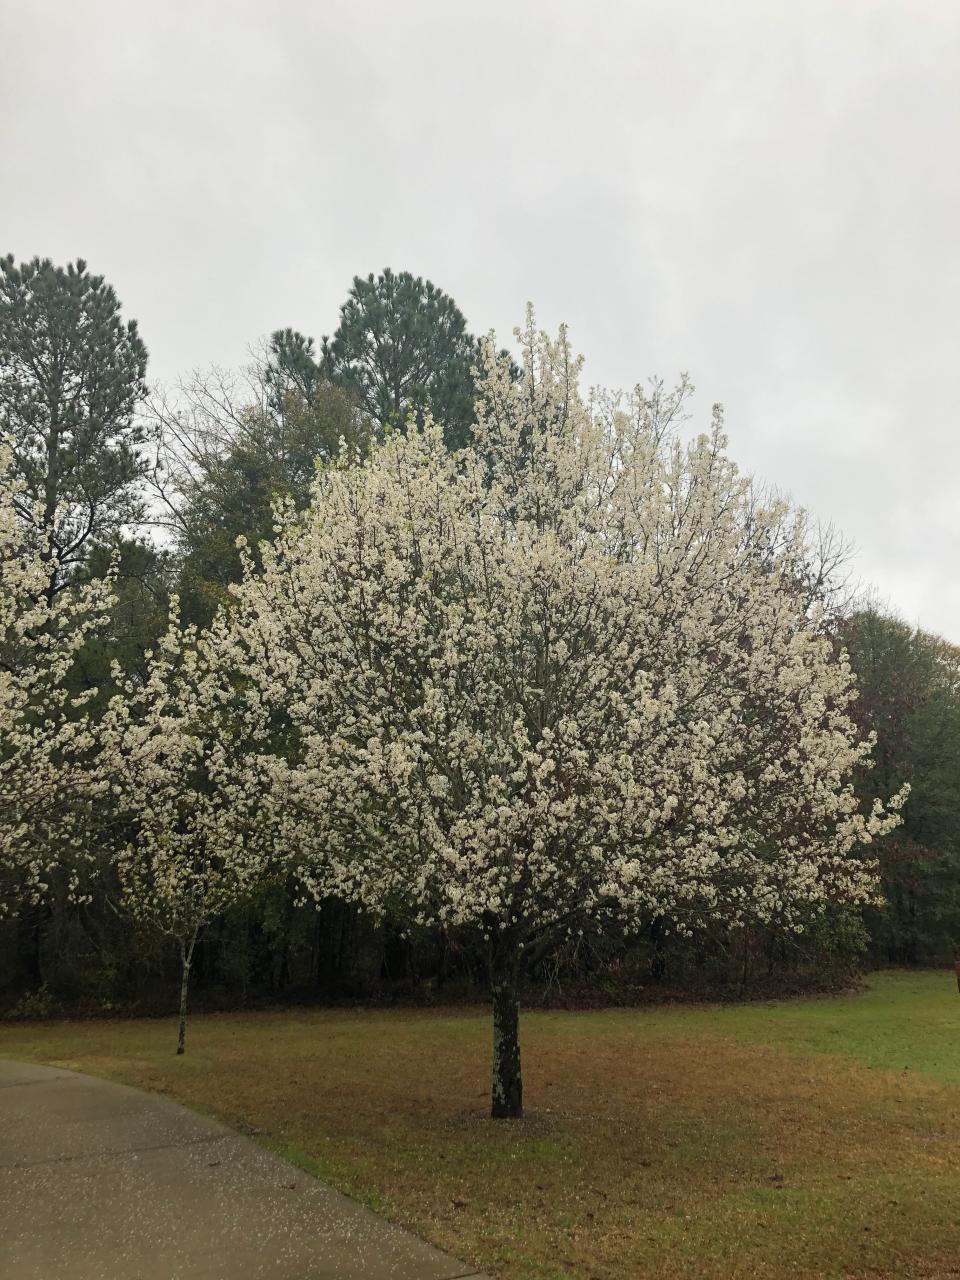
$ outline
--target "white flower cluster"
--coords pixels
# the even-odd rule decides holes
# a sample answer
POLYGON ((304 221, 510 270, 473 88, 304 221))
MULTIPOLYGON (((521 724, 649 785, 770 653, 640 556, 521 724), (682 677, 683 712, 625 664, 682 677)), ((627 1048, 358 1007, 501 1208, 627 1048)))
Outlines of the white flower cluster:
POLYGON ((92 804, 104 793, 103 783, 89 766, 98 740, 87 712, 90 695, 70 696, 67 678, 79 649, 90 632, 103 624, 111 601, 108 581, 82 586, 57 586, 50 549, 35 536, 40 524, 13 473, 9 448, 0 437, 0 916, 13 913, 45 893, 53 867, 63 867, 69 889, 77 891, 79 866, 89 856, 88 823, 92 804))
POLYGON ((896 824, 900 797, 862 813, 851 786, 852 771, 870 753, 847 714, 853 679, 804 589, 808 538, 803 516, 759 495, 728 458, 718 415, 711 432, 684 446, 673 429, 686 392, 584 397, 565 332, 556 343, 535 332, 531 319, 521 336, 525 360, 519 379, 488 344, 473 445, 451 457, 436 425, 392 436, 362 464, 330 466, 318 475, 311 511, 283 517, 277 544, 263 547, 263 571, 249 567, 230 612, 215 627, 216 652, 242 672, 263 708, 286 724, 296 746, 262 757, 299 872, 311 892, 346 894, 377 910, 402 902, 419 923, 471 924, 522 949, 596 919, 630 924, 655 915, 686 931, 707 918, 792 922, 832 901, 867 901, 874 889, 873 868, 860 849, 896 824))
POLYGON ((198 935, 206 925, 261 884, 273 864, 268 790, 257 773, 258 756, 248 750, 255 741, 253 713, 242 690, 233 689, 211 653, 198 646, 194 628, 181 629, 176 621, 178 602, 173 600, 169 629, 149 662, 146 680, 122 679, 119 670, 114 673, 122 688, 109 704, 100 726, 102 746, 101 767, 110 778, 113 814, 118 833, 116 863, 124 904, 131 914, 178 941, 188 960, 198 935))

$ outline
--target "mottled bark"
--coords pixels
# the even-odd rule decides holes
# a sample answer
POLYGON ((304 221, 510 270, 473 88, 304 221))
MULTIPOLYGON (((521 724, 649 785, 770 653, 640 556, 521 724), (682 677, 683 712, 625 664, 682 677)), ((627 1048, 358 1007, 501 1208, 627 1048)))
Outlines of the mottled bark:
POLYGON ((181 941, 180 947, 181 961, 181 980, 177 1055, 183 1055, 185 1051, 185 1038, 189 975, 196 938, 195 934, 189 941, 181 941))

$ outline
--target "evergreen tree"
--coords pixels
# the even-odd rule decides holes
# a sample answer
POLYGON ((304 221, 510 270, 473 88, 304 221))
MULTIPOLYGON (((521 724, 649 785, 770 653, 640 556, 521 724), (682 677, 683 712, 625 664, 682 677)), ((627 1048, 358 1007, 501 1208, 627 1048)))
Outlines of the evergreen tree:
POLYGON ((113 597, 108 621, 101 634, 88 639, 78 653, 71 680, 78 690, 96 689, 98 700, 102 701, 116 691, 112 665, 117 662, 122 672, 132 676, 145 677, 147 652, 155 647, 168 625, 170 600, 176 585, 174 552, 141 537, 122 537, 109 547, 97 546, 92 549, 84 569, 91 579, 105 577, 110 571, 113 597))
POLYGON ((860 690, 854 711, 863 728, 876 734, 875 767, 861 781, 864 791, 911 785, 901 827, 882 842, 879 851, 885 910, 867 913, 876 956, 879 960, 910 964, 948 959, 960 944, 960 649, 872 607, 855 613, 844 627, 844 639, 860 690))
MULTIPOLYGON (((464 317, 452 299, 433 284, 407 272, 395 273, 388 268, 378 276, 355 277, 348 298, 341 308, 340 323, 332 338, 323 338, 322 362, 331 379, 355 391, 363 410, 380 433, 389 428, 402 426, 411 414, 421 427, 428 411, 442 427, 448 448, 458 448, 469 441, 475 392, 472 368, 479 360, 477 340, 468 333, 464 317)), ((274 342, 282 346, 283 334, 274 334, 274 342)), ((303 353, 300 345, 289 354, 303 353)))
POLYGON ((134 321, 124 322, 115 292, 101 277, 90 274, 82 258, 64 268, 40 257, 17 266, 12 255, 0 259, 0 432, 10 441, 13 471, 23 486, 17 507, 20 518, 34 527, 34 538, 53 567, 48 588, 54 594, 87 558, 92 547, 112 539, 143 517, 142 479, 147 465, 142 451, 146 433, 134 413, 143 392, 147 353, 134 321))
POLYGON ((290 393, 294 391, 303 401, 310 403, 323 381, 321 366, 317 361, 314 340, 294 330, 287 328, 275 331, 271 337, 269 347, 269 358, 265 368, 265 383, 268 389, 270 402, 275 411, 281 412, 285 401, 290 393))

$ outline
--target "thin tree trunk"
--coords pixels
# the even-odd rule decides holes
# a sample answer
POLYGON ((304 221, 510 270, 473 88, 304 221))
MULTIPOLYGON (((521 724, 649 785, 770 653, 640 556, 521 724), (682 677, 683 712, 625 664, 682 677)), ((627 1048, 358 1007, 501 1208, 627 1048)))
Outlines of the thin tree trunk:
POLYGON ((519 985, 516 958, 512 955, 504 955, 499 946, 491 957, 491 980, 493 1011, 492 1093, 491 1116, 496 1119, 521 1118, 523 1114, 521 1065, 519 1035, 519 985))
POLYGON ((188 942, 181 941, 180 945, 181 963, 181 979, 178 1042, 176 1053, 182 1056, 185 1052, 185 1036, 189 975, 192 958, 197 936, 195 932, 188 942))

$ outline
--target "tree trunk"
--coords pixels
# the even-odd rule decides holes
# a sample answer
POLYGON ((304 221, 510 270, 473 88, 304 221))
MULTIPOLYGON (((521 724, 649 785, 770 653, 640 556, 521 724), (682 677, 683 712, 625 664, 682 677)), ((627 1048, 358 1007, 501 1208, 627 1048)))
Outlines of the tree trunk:
POLYGON ((519 990, 518 969, 515 956, 494 953, 491 958, 491 980, 493 1011, 492 1095, 491 1116, 496 1119, 521 1118, 523 1114, 521 1065, 519 1037, 519 990))
POLYGON ((181 941, 180 947, 181 961, 181 979, 178 1042, 176 1053, 182 1056, 185 1052, 185 1034, 189 975, 193 952, 196 941, 196 934, 187 942, 181 941))

